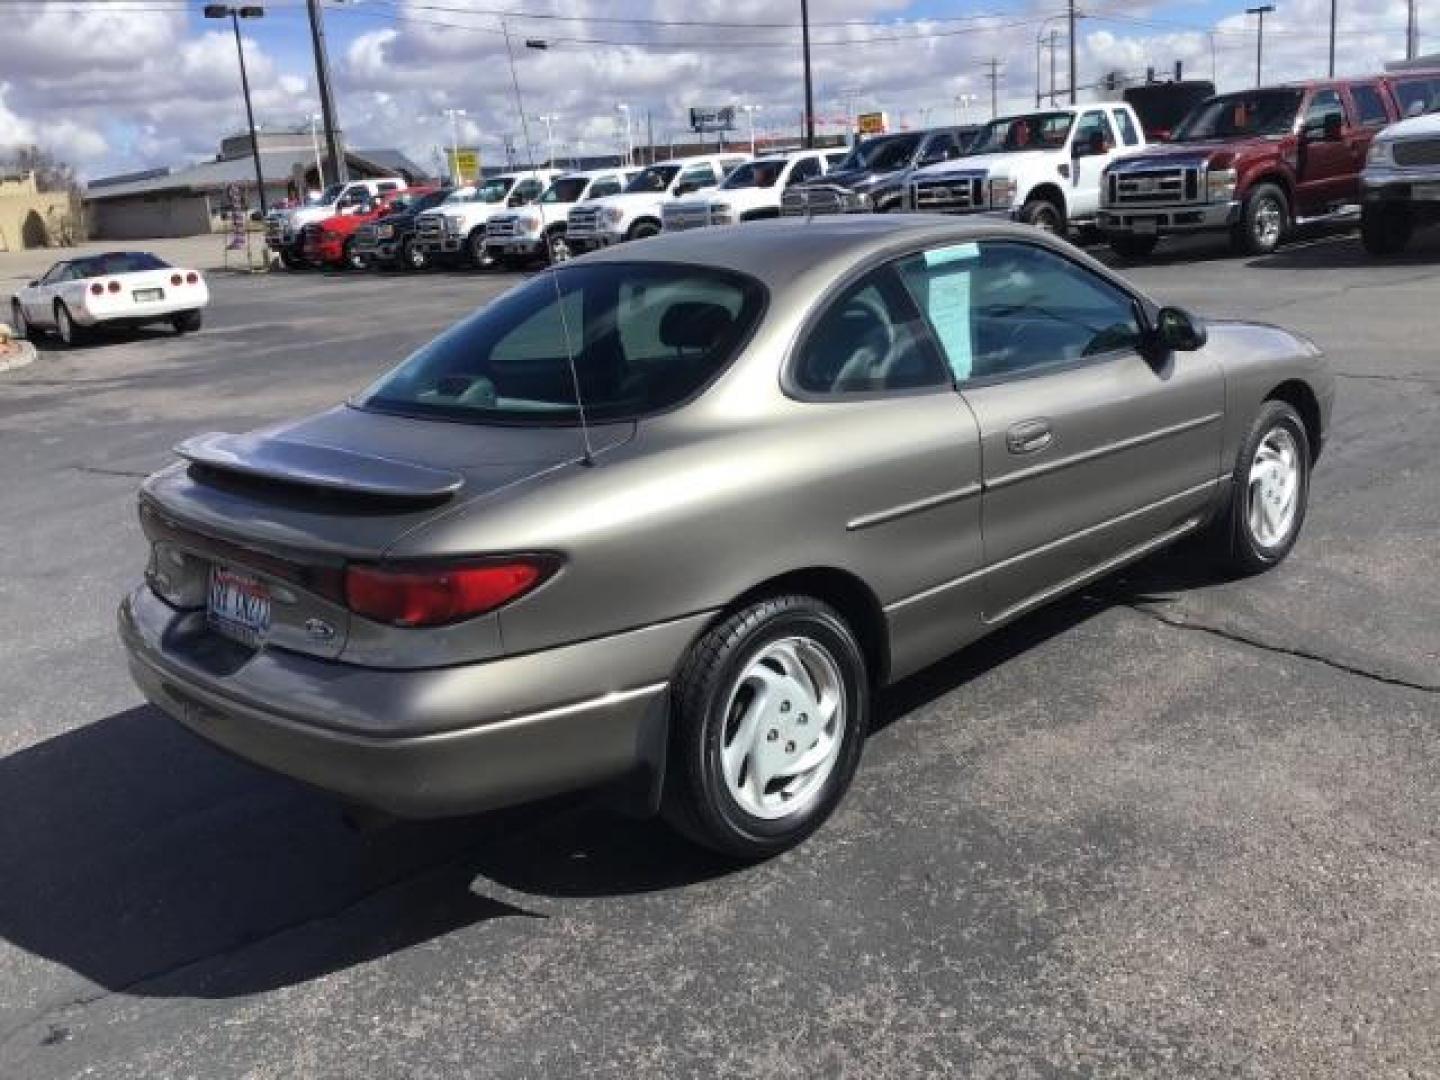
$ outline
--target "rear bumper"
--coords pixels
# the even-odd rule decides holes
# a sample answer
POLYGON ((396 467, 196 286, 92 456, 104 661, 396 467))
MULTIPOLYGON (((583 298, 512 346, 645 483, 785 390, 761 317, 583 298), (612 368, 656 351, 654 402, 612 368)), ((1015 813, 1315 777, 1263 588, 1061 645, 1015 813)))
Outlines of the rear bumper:
POLYGON ((142 585, 123 601, 117 618, 134 680, 148 699, 190 730, 244 759, 361 803, 404 817, 440 817, 515 804, 624 777, 663 759, 670 673, 708 617, 700 615, 545 652, 441 669, 380 671, 271 649, 235 654, 204 628, 203 612, 177 612, 142 585))
POLYGON ((1098 212, 1096 225, 1104 233, 1136 235, 1157 235, 1225 230, 1239 222, 1241 215, 1241 204, 1238 200, 1218 203, 1167 206, 1107 207, 1098 212))

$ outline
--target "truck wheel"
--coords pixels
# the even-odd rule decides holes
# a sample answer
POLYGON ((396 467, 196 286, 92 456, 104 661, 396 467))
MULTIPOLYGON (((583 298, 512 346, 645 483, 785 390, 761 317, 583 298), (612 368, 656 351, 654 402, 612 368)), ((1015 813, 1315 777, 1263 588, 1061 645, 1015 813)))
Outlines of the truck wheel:
POLYGON ((655 236, 661 232, 660 225, 648 219, 642 219, 631 226, 626 235, 627 240, 637 240, 655 236))
POLYGON ((698 843, 735 858, 767 858, 795 845, 816 830, 840 803, 858 766, 868 725, 869 687, 865 658, 851 629, 833 608, 806 595, 784 595, 758 600, 725 618, 695 642, 674 683, 672 732, 662 812, 673 827, 698 843))
POLYGON ((563 229, 549 233, 546 238, 548 259, 551 264, 558 264, 568 261, 573 256, 567 242, 563 229))
POLYGON ((303 259, 296 255, 290 252, 283 250, 279 252, 279 258, 282 265, 287 271, 300 271, 306 269, 307 265, 303 259))
POLYGON ((1066 221, 1063 212, 1052 202, 1043 198, 1029 199, 1023 206, 1020 215, 1021 221, 1063 238, 1066 234, 1066 221))
POLYGON ((368 268, 367 258, 355 251, 353 239, 345 241, 342 256, 342 264, 345 269, 353 271, 362 271, 368 268))
POLYGON ((1372 255, 1385 256, 1401 253, 1408 244, 1413 231, 1413 218, 1409 209, 1403 206, 1366 204, 1362 209, 1361 236, 1364 249, 1372 255))
POLYGON ((1241 222, 1236 225, 1232 234, 1232 247, 1239 253, 1259 256, 1273 253, 1283 240, 1289 228, 1290 218, 1288 202, 1284 193, 1278 186, 1262 183, 1252 190, 1245 200, 1241 222))
POLYGON ((485 247, 485 231, 483 225, 471 233, 467 241, 467 247, 470 260, 477 269, 487 270, 493 268, 495 264, 495 259, 485 247))
POLYGON ((428 253, 418 245, 413 237, 405 240, 402 244, 400 262, 401 267, 410 271, 420 271, 426 269, 429 264, 428 253))
POLYGON ((1141 236, 1129 234, 1114 234, 1109 237, 1109 246, 1115 254, 1127 258, 1143 258, 1153 253, 1158 243, 1158 236, 1141 236))

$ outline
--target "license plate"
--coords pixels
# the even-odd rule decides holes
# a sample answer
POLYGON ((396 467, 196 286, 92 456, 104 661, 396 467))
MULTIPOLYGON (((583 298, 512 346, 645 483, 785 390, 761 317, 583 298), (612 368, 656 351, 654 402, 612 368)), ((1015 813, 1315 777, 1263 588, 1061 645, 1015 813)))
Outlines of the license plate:
POLYGON ((522 243, 513 243, 509 246, 509 250, 513 253, 522 253, 528 250, 529 245, 522 243))
POLYGON ((1131 220, 1131 226, 1134 233, 1142 235, 1155 235, 1158 231, 1158 222, 1154 219, 1137 218, 1131 220))
POLYGON ((133 299, 138 302, 146 302, 159 301, 164 299, 164 293, 163 289, 143 289, 132 291, 133 299))
POLYGON ((213 566, 210 575, 207 611, 207 621, 220 633, 256 648, 263 643, 271 624, 271 599, 268 587, 254 576, 222 566, 213 566))
POLYGON ((1412 197, 1419 199, 1428 201, 1433 200, 1440 200, 1440 183, 1419 183, 1412 186, 1412 197))

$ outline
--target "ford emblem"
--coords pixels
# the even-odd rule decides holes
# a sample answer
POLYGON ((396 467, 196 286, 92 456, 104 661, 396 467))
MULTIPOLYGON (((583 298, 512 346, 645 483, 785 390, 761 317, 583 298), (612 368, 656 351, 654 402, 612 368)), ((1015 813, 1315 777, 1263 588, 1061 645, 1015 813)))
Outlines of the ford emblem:
POLYGON ((336 632, 334 627, 324 620, 317 618, 309 618, 305 624, 305 630, 308 636, 316 641, 327 642, 333 639, 336 632))

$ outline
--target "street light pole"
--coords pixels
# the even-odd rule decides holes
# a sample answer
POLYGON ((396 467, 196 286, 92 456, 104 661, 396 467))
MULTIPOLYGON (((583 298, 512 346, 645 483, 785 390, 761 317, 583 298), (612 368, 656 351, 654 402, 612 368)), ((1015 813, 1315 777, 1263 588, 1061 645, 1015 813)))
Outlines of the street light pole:
POLYGON ((802 36, 805 106, 804 144, 806 148, 813 148, 815 143, 815 129, 810 37, 808 9, 808 0, 801 0, 802 36))
POLYGON ((1262 86, 1263 56, 1263 32, 1265 15, 1276 10, 1274 4, 1267 4, 1245 9, 1247 14, 1252 14, 1258 16, 1256 63, 1256 86, 1262 86))
MULTIPOLYGON (((1071 106, 1077 104, 1078 77, 1077 72, 1076 11, 1075 0, 1068 0, 1067 10, 1069 42, 1069 97, 1071 106)), ((1052 82, 1052 98, 1053 96, 1053 80, 1052 82)))
POLYGON ((311 113, 308 117, 313 153, 317 170, 317 182, 319 190, 323 191, 325 187, 323 164, 319 146, 317 131, 317 125, 320 119, 319 114, 311 113))
POLYGON ((238 24, 240 18, 262 18, 265 10, 260 6, 235 7, 223 5, 207 5, 203 11, 206 19, 222 19, 227 17, 231 20, 237 49, 242 86, 256 179, 259 208, 263 216, 268 210, 260 155, 241 37, 238 24))
POLYGON ((751 104, 741 105, 741 109, 747 114, 749 123, 750 143, 750 152, 752 157, 756 155, 757 151, 756 131, 755 122, 755 112, 761 108, 761 106, 751 104))
POLYGON ((337 117, 331 86, 322 14, 320 8, 320 0, 307 0, 307 6, 321 107, 324 122, 327 153, 331 161, 331 171, 336 181, 342 183, 348 180, 348 169, 340 142, 337 117))
POLYGON ((1335 74, 1335 61, 1337 26, 1337 16, 1338 0, 1331 0, 1330 6, 1328 69, 1328 77, 1333 79, 1335 74))
POLYGON ((548 162, 547 167, 555 167, 555 147, 552 124, 560 119, 557 114, 543 114, 536 118, 545 125, 548 162))
POLYGON ((458 118, 467 115, 465 109, 447 108, 442 111, 450 119, 452 156, 451 163, 452 179, 455 187, 459 187, 463 184, 458 155, 458 118))

